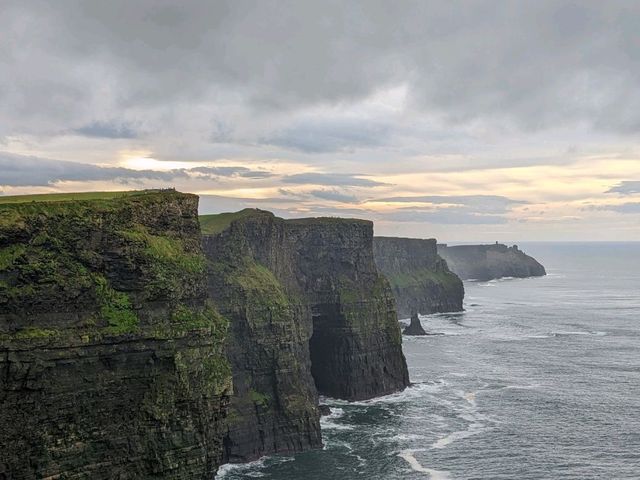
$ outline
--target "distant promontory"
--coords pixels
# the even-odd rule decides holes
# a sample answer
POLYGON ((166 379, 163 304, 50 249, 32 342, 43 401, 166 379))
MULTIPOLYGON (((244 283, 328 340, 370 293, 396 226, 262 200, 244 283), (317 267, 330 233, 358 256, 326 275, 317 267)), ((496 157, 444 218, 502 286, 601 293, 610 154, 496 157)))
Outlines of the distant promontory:
POLYGON ((450 270, 455 273, 463 280, 474 280, 485 281, 507 277, 526 278, 546 275, 545 267, 534 258, 526 254, 515 245, 510 247, 503 244, 447 246, 446 244, 438 244, 438 254, 445 259, 450 270))

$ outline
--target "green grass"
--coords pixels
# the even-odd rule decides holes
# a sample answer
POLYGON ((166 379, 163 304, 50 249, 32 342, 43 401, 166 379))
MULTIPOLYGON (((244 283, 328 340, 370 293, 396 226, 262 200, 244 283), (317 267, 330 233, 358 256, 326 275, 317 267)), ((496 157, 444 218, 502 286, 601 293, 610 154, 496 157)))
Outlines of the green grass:
POLYGON ((202 234, 217 234, 227 229, 233 221, 255 215, 265 214, 272 215, 271 213, 262 210, 248 208, 235 212, 231 212, 216 214, 200 215, 199 218, 202 234))
POLYGON ((119 191, 115 192, 89 192, 67 193, 43 194, 24 195, 12 196, 0 196, 0 204, 26 203, 29 202, 49 202, 72 201, 95 200, 105 200, 148 193, 152 191, 119 191))
POLYGON ((290 224, 303 225, 325 225, 357 223, 358 224, 367 225, 372 223, 371 221, 362 219, 355 218, 341 217, 309 217, 305 218, 286 219, 285 221, 290 224))

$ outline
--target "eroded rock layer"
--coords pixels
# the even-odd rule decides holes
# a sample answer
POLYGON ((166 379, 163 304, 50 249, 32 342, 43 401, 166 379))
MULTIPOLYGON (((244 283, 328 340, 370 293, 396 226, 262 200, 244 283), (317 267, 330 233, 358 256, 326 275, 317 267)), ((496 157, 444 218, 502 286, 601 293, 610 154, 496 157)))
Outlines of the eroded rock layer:
POLYGON ((408 318, 415 313, 426 314, 445 312, 460 311, 463 307, 464 288, 461 280, 448 268, 447 263, 438 255, 436 239, 422 239, 387 237, 375 237, 373 242, 375 259, 378 268, 388 279, 397 303, 397 311, 399 318, 408 318))
POLYGON ((68 478, 83 479, 144 478, 199 479, 212 478, 222 458, 222 429, 231 387, 229 367, 223 351, 226 322, 206 299, 206 263, 202 253, 196 196, 167 191, 136 193, 96 200, 15 203, 0 205, 0 443, 0 479, 68 478))
POLYGON ((465 280, 478 280, 485 281, 498 278, 511 277, 521 278, 546 275, 545 269, 537 260, 521 251, 517 246, 508 247, 502 244, 449 246, 440 244, 437 251, 446 261, 452 271, 465 280))

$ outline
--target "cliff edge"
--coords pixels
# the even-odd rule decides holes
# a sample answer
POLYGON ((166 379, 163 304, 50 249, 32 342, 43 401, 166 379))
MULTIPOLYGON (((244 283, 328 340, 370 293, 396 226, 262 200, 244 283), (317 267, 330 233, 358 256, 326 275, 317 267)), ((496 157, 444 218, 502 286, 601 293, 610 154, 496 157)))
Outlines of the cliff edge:
POLYGON ((415 313, 426 314, 445 312, 459 311, 463 309, 464 288, 461 280, 453 273, 449 269, 446 262, 438 255, 436 239, 423 239, 384 237, 374 237, 374 254, 376 263, 381 272, 388 278, 397 303, 397 311, 399 318, 408 318, 415 313))
POLYGON ((227 323, 206 298, 206 262, 202 252, 197 210, 198 197, 168 190, 111 194, 86 194, 35 197, 0 203, 0 426, 0 478, 21 479, 52 478, 97 479, 128 478, 212 478, 222 459, 222 428, 231 389, 230 369, 223 351, 227 323))
POLYGON ((510 247, 497 243, 485 245, 466 245, 456 246, 438 245, 438 252, 447 262, 449 268, 464 280, 473 280, 486 281, 499 278, 510 277, 522 278, 547 275, 545 269, 537 260, 521 251, 516 245, 510 247))

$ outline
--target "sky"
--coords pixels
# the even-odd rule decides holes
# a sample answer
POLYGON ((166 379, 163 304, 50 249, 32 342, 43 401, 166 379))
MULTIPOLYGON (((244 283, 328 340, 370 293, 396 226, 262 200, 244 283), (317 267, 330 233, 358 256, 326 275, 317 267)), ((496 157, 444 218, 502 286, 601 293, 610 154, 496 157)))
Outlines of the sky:
POLYGON ((200 195, 200 213, 214 213, 256 206, 284 217, 339 216, 373 219, 376 234, 436 238, 446 242, 640 240, 640 1, 332 1, 57 0, 3 0, 0 21, 0 195, 171 187, 200 195))

